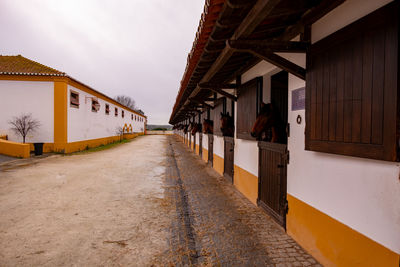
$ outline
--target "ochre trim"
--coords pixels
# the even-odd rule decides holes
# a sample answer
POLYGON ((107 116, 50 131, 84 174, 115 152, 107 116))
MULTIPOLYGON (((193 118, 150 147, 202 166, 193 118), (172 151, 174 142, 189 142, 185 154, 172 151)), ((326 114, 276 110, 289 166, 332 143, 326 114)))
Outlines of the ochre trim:
POLYGON ((208 150, 204 148, 203 147, 202 157, 205 162, 208 162, 208 150))
MULTIPOLYGON (((291 236, 314 257, 324 266, 391 266, 395 267, 399 266, 400 256, 396 253, 336 220, 312 207, 300 200, 288 194, 287 196, 289 208, 289 212, 287 216, 287 233, 291 236)), ((393 233, 394 236, 399 233, 393 233)))
MULTIPOLYGON (((54 152, 54 143, 44 143, 43 148, 43 153, 47 153, 54 152)), ((33 143, 29 143, 30 145, 30 151, 34 151, 34 145, 33 143)))
POLYGON ((234 165, 234 184, 236 188, 254 204, 257 205, 258 191, 258 177, 243 169, 236 165, 234 165))
POLYGON ((0 75, 0 80, 4 80, 21 81, 46 81, 53 82, 55 78, 60 78, 62 77, 48 76, 37 76, 19 75, 0 75))
MULTIPOLYGON (((111 143, 119 141, 121 137, 119 136, 109 136, 111 137, 102 138, 87 140, 80 141, 68 143, 66 146, 65 153, 71 153, 79 151, 82 151, 88 148, 92 148, 97 147, 101 145, 105 145, 111 143)), ((125 134, 123 135, 123 139, 132 139, 138 136, 145 135, 142 133, 136 133, 132 134, 125 134)))
POLYGON ((198 156, 199 154, 199 145, 196 144, 195 152, 198 156))
POLYGON ((219 156, 215 154, 213 154, 213 168, 221 175, 223 175, 224 167, 224 159, 219 156))
POLYGON ((0 154, 8 155, 8 156, 24 158, 29 158, 30 156, 30 145, 28 144, 14 142, 1 139, 0 140, 0 154))
POLYGON ((61 153, 65 152, 67 140, 68 140, 67 135, 67 122, 68 124, 67 115, 68 110, 67 91, 67 83, 65 79, 61 78, 54 81, 54 150, 61 153))

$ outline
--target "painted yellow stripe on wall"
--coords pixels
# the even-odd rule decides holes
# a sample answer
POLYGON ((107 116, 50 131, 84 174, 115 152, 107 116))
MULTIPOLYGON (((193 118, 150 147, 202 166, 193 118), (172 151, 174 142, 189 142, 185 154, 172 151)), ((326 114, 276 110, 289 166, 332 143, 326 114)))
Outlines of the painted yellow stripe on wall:
POLYGON ((224 159, 219 156, 215 154, 213 154, 213 168, 221 175, 223 175, 224 167, 224 159))
POLYGON ((28 144, 19 143, 6 140, 0 139, 0 154, 2 154, 14 157, 29 158, 30 156, 30 145, 28 144))
POLYGON ((256 205, 257 205, 258 192, 258 177, 243 169, 236 165, 234 165, 234 184, 237 189, 252 202, 256 205))
POLYGON ((203 148, 202 157, 205 162, 208 162, 208 150, 203 148))
POLYGON ((288 194, 289 212, 287 216, 287 233, 291 236, 314 257, 325 266, 376 266, 399 267, 400 255, 392 251, 345 225, 338 221, 312 207, 300 200, 288 194))
MULTIPOLYGON (((105 145, 111 143, 116 142, 120 140, 120 136, 110 136, 110 137, 94 139, 68 143, 66 146, 66 152, 64 153, 71 153, 79 151, 82 151, 88 148, 92 148, 97 147, 101 145, 105 145)), ((124 134, 123 138, 126 139, 131 139, 144 134, 124 134)))
POLYGON ((57 79, 54 83, 54 150, 57 152, 65 152, 67 140, 67 81, 64 79, 57 79))

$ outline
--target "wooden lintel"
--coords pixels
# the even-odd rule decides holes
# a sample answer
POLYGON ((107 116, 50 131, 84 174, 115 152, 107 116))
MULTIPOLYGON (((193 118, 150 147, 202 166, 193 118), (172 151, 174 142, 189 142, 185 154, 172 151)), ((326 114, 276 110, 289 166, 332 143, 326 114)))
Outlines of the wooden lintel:
POLYGON ((191 101, 195 103, 197 103, 203 105, 203 107, 207 107, 213 109, 215 108, 213 106, 208 104, 203 101, 192 98, 189 98, 189 101, 191 101))
POLYGON ((306 70, 302 67, 270 51, 264 50, 251 50, 250 52, 261 59, 262 59, 298 77, 304 80, 305 80, 306 70))
POLYGON ((230 47, 236 51, 240 51, 250 53, 261 59, 266 61, 292 74, 304 80, 305 80, 305 78, 306 70, 302 67, 272 52, 271 50, 267 49, 240 49, 232 47, 230 47))
POLYGON ((199 86, 201 88, 209 89, 211 88, 228 89, 236 89, 237 87, 237 85, 235 84, 228 84, 230 83, 223 84, 213 83, 207 82, 203 82, 205 83, 200 83, 199 86))
POLYGON ((229 93, 228 93, 221 89, 217 88, 203 88, 206 89, 213 91, 222 95, 232 100, 237 101, 237 97, 229 93))
POLYGON ((258 50, 267 49, 273 52, 277 52, 300 53, 305 53, 310 44, 306 42, 283 41, 261 40, 227 40, 227 45, 233 49, 237 49, 241 50, 245 49, 258 50))

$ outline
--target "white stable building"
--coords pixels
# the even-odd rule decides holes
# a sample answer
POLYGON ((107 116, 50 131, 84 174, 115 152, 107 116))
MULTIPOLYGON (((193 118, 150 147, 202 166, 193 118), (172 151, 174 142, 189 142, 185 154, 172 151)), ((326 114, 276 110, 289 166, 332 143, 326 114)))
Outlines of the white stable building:
POLYGON ((10 130, 9 121, 15 117, 24 114, 32 114, 33 118, 39 121, 40 125, 37 131, 30 133, 27 137, 27 143, 34 143, 39 142, 44 143, 44 152, 51 152, 51 151, 68 153, 109 143, 118 140, 118 128, 122 128, 126 138, 132 138, 145 132, 147 117, 117 102, 111 98, 69 76, 64 73, 18 55, 19 56, 0 56, 0 94, 2 101, 0 108, 0 135, 7 135, 9 141, 22 142, 22 138, 10 130))
POLYGON ((205 118, 213 120, 214 134, 197 133, 193 136, 181 130, 174 130, 178 136, 253 203, 266 211, 292 237, 324 266, 387 266, 398 267, 400 263, 400 160, 399 138, 400 134, 399 37, 400 1, 381 0, 301 1, 251 1, 209 0, 206 4, 171 116, 170 123, 176 126, 187 125, 191 122, 202 123, 205 118), (279 110, 282 121, 286 123, 286 141, 279 143, 257 140, 250 133, 261 108, 261 102, 274 104, 279 110), (234 114, 234 136, 223 136, 220 129, 220 113, 234 114))

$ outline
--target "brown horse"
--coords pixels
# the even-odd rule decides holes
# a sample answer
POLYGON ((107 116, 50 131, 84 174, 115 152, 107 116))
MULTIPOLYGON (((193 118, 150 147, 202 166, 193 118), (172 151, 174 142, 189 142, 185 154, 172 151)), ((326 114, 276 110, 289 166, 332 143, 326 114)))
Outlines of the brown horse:
POLYGON ((183 128, 184 133, 186 134, 188 131, 188 126, 190 125, 184 125, 183 128))
POLYGON ((224 115, 221 111, 221 131, 223 134, 223 136, 228 136, 233 137, 234 133, 234 121, 233 116, 231 116, 230 117, 229 112, 225 114, 224 115))
POLYGON ((277 143, 287 143, 287 138, 286 133, 285 126, 283 122, 280 117, 280 114, 278 110, 273 104, 269 103, 268 104, 262 103, 261 106, 261 110, 252 128, 251 132, 251 136, 257 138, 255 139, 260 140, 277 143))
POLYGON ((191 129, 191 133, 193 136, 197 133, 195 132, 201 132, 202 126, 200 123, 193 123, 192 130, 191 129))
POLYGON ((203 133, 208 134, 213 134, 213 121, 208 119, 204 119, 203 124, 203 133))

